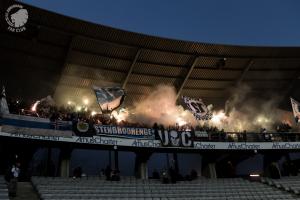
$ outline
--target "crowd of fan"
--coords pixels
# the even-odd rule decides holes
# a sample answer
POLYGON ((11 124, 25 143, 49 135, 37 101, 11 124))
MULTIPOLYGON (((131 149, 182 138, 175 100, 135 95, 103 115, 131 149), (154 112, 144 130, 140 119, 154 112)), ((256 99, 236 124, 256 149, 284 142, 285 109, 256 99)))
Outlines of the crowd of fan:
MULTIPOLYGON (((114 116, 109 113, 103 114, 96 114, 92 115, 91 111, 87 108, 83 108, 77 112, 75 106, 70 105, 57 107, 49 101, 41 101, 37 106, 35 111, 30 110, 34 102, 25 102, 21 100, 13 99, 8 99, 8 106, 11 114, 15 114, 24 115, 43 118, 48 118, 52 121, 60 120, 65 121, 81 121, 90 124, 114 125, 130 127, 157 128, 171 130, 188 131, 193 130, 192 125, 188 124, 181 126, 177 124, 173 126, 169 126, 165 127, 164 125, 155 123, 154 126, 150 126, 147 124, 135 122, 131 122, 124 120, 118 121, 114 116)), ((204 127, 197 126, 196 129, 203 130, 210 132, 217 132, 219 131, 216 127, 202 126, 204 127)))
MULTIPOLYGON (((84 108, 76 112, 75 106, 70 105, 58 107, 53 103, 51 98, 44 101, 40 101, 35 110, 33 112, 30 108, 34 104, 31 102, 25 102, 20 100, 12 99, 7 100, 10 112, 10 113, 37 117, 44 118, 48 118, 52 121, 60 120, 65 121, 72 121, 74 126, 78 121, 89 123, 87 124, 92 125, 96 124, 107 125, 115 125, 129 127, 134 127, 153 128, 157 130, 171 130, 188 131, 199 132, 203 134, 203 138, 199 137, 203 141, 247 141, 247 135, 250 135, 245 131, 233 134, 227 133, 222 129, 222 131, 216 127, 205 125, 202 126, 198 125, 194 127, 190 124, 180 126, 176 124, 172 126, 165 126, 161 124, 156 123, 152 126, 145 124, 137 123, 133 123, 125 120, 119 121, 112 115, 110 113, 104 114, 96 114, 92 115, 91 111, 87 108, 84 108), (23 109, 28 107, 29 109, 23 109)), ((273 128, 279 133, 288 132, 291 130, 290 125, 286 123, 280 123, 273 128)), ((276 140, 272 135, 268 134, 266 129, 262 128, 260 131, 264 137, 257 140, 272 141, 276 140)))
POLYGON ((112 115, 108 114, 96 114, 92 115, 92 111, 87 108, 83 108, 78 111, 77 112, 75 106, 71 105, 57 107, 56 105, 51 103, 51 101, 41 101, 33 112, 32 108, 33 102, 26 102, 21 100, 13 99, 9 99, 7 100, 10 113, 14 114, 31 116, 35 117, 46 118, 50 119, 52 121, 58 120, 67 121, 80 121, 88 123, 96 124, 111 125, 128 126, 137 127, 146 127, 146 124, 128 122, 123 120, 119 122, 112 115))

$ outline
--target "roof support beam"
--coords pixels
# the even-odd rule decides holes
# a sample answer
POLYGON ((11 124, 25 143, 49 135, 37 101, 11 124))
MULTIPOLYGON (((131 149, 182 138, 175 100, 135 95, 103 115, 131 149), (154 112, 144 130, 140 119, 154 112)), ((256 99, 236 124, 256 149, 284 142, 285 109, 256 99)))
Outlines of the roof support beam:
MULTIPOLYGON (((252 65, 253 65, 254 61, 253 59, 250 59, 247 64, 244 68, 241 74, 238 79, 234 80, 236 81, 232 83, 233 88, 234 87, 238 87, 242 82, 243 81, 246 74, 249 70, 252 65)), ((227 98, 226 102, 230 101, 231 97, 231 95, 229 92, 226 96, 226 100, 227 98)), ((226 111, 226 107, 225 105, 225 109, 226 111)))
POLYGON ((131 75, 135 65, 142 50, 140 48, 137 52, 131 65, 124 81, 122 85, 122 87, 124 90, 126 86, 130 77, 130 75, 131 75))
POLYGON ((190 76, 198 61, 200 57, 196 56, 198 57, 195 57, 195 58, 192 65, 191 66, 188 72, 180 86, 177 92, 177 94, 176 98, 177 100, 180 95, 186 83, 190 76))
POLYGON ((300 65, 299 68, 295 73, 295 76, 294 77, 290 82, 286 89, 285 90, 286 94, 285 92, 286 97, 287 95, 291 95, 293 92, 293 91, 295 88, 296 83, 300 80, 300 65))
POLYGON ((236 86, 240 85, 244 78, 246 74, 249 70, 252 65, 253 65, 254 61, 251 59, 244 68, 241 75, 236 81, 235 86, 236 86))
POLYGON ((55 90, 53 92, 53 96, 55 100, 56 96, 56 91, 59 84, 61 78, 64 72, 66 67, 72 51, 73 46, 75 39, 76 36, 72 36, 69 43, 68 47, 67 47, 65 56, 64 60, 62 64, 61 71, 60 75, 57 81, 56 82, 55 90))
POLYGON ((68 48, 66 52, 66 55, 64 60, 63 67, 61 68, 65 69, 66 66, 70 57, 72 49, 73 49, 73 46, 75 39, 76 36, 72 36, 70 41, 69 44, 68 48))

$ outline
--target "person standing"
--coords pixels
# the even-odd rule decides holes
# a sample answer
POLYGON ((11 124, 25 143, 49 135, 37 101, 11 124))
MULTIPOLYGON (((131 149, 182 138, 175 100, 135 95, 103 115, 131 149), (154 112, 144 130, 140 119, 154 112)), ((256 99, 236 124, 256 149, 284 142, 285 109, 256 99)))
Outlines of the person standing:
POLYGON ((110 165, 107 165, 106 170, 105 168, 105 172, 106 180, 111 180, 111 170, 112 172, 110 165))
POLYGON ((13 165, 10 172, 11 172, 12 177, 9 182, 9 188, 8 186, 9 191, 9 195, 15 197, 17 193, 17 185, 18 179, 20 172, 20 163, 16 163, 16 165, 13 165))

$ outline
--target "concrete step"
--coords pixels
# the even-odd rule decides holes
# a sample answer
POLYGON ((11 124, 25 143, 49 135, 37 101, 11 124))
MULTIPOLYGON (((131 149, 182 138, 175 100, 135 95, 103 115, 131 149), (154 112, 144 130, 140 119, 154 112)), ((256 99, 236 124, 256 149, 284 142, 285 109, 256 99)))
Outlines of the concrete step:
POLYGON ((38 200, 41 198, 39 198, 37 193, 34 189, 31 183, 32 182, 18 182, 17 189, 17 193, 16 197, 10 197, 10 200, 38 200))

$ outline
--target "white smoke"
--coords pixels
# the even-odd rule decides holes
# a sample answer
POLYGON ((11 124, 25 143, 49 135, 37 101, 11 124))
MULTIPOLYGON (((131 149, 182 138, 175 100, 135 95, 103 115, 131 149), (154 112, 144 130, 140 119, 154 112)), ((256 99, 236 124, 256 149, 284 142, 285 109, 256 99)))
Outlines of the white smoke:
POLYGON ((187 110, 186 110, 181 106, 176 105, 176 92, 174 87, 169 85, 159 85, 154 88, 152 92, 151 92, 140 101, 134 102, 133 107, 130 111, 131 115, 129 116, 129 120, 145 124, 152 125, 156 122, 156 123, 166 125, 166 126, 171 125, 175 125, 176 123, 179 125, 183 125, 188 123, 195 124, 196 121, 192 114, 187 110))
MULTIPOLYGON (((257 132, 264 128, 268 130, 268 131, 272 131, 277 127, 274 125, 283 122, 293 125, 291 121, 287 116, 289 116, 282 110, 278 109, 279 104, 282 99, 281 97, 275 94, 271 95, 266 99, 259 96, 255 96, 251 95, 251 88, 246 85, 242 85, 238 87, 233 89, 232 89, 230 98, 226 101, 225 106, 225 110, 224 114, 216 124, 212 119, 209 123, 211 125, 216 126, 220 129, 224 129, 226 131, 253 131, 257 132)), ((219 113, 215 112, 213 116, 220 115, 221 110, 219 113)))
POLYGON ((290 112, 283 111, 278 109, 279 102, 282 100, 278 95, 271 95, 266 100, 259 97, 249 97, 252 89, 245 84, 231 90, 231 96, 227 102, 224 110, 214 110, 212 119, 208 121, 197 121, 189 110, 185 110, 182 106, 176 104, 176 91, 174 87, 169 85, 158 85, 147 95, 140 101, 134 102, 133 107, 128 112, 126 116, 126 120, 143 124, 152 125, 156 122, 165 126, 178 124, 179 125, 190 124, 194 126, 198 124, 204 125, 215 126, 220 129, 224 129, 226 131, 253 131, 258 132, 261 128, 265 128, 270 131, 275 129, 275 123, 285 122, 293 125, 292 116, 290 112))
MULTIPOLYGON (((258 132, 261 128, 265 128, 270 131, 275 129, 274 123, 282 122, 288 123, 294 126, 292 114, 293 113, 280 110, 277 108, 281 99, 278 95, 271 95, 266 99, 256 96, 250 95, 252 91, 250 87, 246 85, 242 85, 230 91, 230 98, 226 101, 224 110, 213 110, 213 116, 211 120, 207 121, 197 121, 189 110, 186 109, 182 106, 177 104, 176 91, 173 85, 158 85, 152 89, 149 94, 145 95, 141 100, 134 102, 130 108, 112 112, 112 115, 116 118, 118 122, 124 121, 128 121, 132 123, 139 123, 151 126, 155 123, 162 124, 166 126, 178 124, 180 126, 187 124, 193 125, 194 126, 199 124, 204 125, 215 126, 226 131, 253 131, 258 132)), ((206 104, 210 104, 210 102, 205 102, 206 104)), ((200 95, 198 98, 202 98, 200 95)), ((209 107, 213 107, 211 104, 209 107)))

